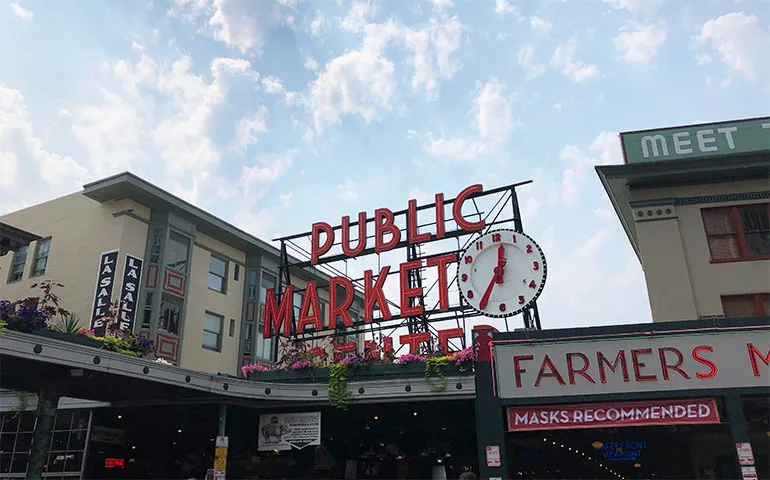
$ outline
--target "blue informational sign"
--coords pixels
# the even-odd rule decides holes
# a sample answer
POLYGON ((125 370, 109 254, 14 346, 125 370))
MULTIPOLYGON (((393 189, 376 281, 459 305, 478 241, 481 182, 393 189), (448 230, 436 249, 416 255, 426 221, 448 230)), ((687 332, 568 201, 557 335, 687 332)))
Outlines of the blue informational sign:
POLYGON ((635 461, 640 457, 643 450, 647 448, 647 441, 614 441, 601 443, 601 446, 597 447, 596 449, 599 454, 608 461, 613 462, 635 461))

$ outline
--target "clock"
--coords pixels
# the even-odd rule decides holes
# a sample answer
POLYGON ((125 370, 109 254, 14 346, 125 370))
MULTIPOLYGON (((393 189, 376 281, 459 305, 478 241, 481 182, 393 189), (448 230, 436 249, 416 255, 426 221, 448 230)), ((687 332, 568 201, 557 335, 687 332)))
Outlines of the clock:
POLYGON ((462 296, 473 309, 488 317, 506 317, 518 314, 533 304, 542 292, 547 277, 546 259, 539 245, 528 235, 509 229, 497 229, 481 235, 464 250, 459 258, 457 281, 462 296))

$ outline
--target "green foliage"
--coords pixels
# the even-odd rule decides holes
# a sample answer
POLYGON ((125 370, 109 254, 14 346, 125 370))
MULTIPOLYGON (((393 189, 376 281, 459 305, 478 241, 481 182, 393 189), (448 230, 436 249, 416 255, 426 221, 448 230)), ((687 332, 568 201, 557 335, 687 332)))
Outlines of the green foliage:
POLYGON ((5 321, 0 320, 0 334, 3 334, 5 330, 5 328, 7 324, 5 321))
POLYGON ((54 331, 74 335, 78 335, 82 327, 80 321, 80 317, 75 314, 70 313, 65 316, 59 317, 55 323, 51 324, 49 328, 54 331))
POLYGON ((428 357, 425 362, 425 380, 430 386, 431 392, 441 392, 445 390, 447 383, 445 376, 445 372, 450 363, 451 356, 436 356, 434 357, 428 357), (434 383, 433 376, 440 377, 440 383, 434 383))
POLYGON ((123 338, 112 336, 107 336, 102 338, 98 338, 102 343, 104 349, 106 350, 137 357, 141 356, 142 352, 135 350, 132 342, 123 338))
POLYGON ((329 366, 329 399, 331 404, 337 408, 344 410, 347 410, 348 402, 351 396, 351 392, 347 389, 348 369, 347 364, 335 363, 329 366))

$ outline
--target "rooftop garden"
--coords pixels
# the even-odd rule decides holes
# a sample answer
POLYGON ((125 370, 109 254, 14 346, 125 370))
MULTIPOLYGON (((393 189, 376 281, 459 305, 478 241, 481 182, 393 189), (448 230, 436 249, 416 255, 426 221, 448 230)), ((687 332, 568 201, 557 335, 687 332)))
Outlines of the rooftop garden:
POLYGON ((54 338, 136 357, 147 355, 154 351, 154 341, 135 335, 130 331, 121 329, 118 317, 118 304, 110 304, 107 312, 103 318, 107 326, 107 335, 99 337, 83 323, 79 317, 60 306, 61 300, 55 290, 65 287, 61 284, 50 281, 44 281, 30 286, 39 293, 18 301, 0 300, 0 329, 5 329, 54 338))

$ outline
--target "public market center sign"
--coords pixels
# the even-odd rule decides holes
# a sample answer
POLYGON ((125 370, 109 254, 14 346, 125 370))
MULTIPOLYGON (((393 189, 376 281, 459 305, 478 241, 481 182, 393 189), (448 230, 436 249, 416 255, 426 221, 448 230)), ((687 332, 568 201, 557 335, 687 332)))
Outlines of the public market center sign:
POLYGON ((630 164, 645 163, 747 153, 770 151, 770 116, 754 119, 676 127, 662 129, 626 132, 620 134, 625 163, 630 164))

